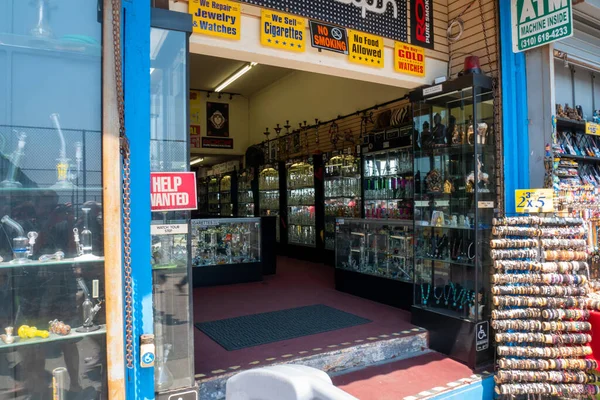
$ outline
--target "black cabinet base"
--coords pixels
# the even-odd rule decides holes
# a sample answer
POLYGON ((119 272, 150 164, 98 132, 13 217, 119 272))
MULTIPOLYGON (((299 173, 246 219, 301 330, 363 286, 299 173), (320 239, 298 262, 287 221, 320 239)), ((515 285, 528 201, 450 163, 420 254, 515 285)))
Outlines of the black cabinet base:
POLYGON ((488 345, 487 349, 481 351, 477 351, 476 346, 476 323, 413 306, 411 310, 412 315, 411 322, 412 324, 427 330, 429 334, 429 347, 434 350, 447 355, 477 371, 481 370, 493 364, 493 355, 492 334, 488 326, 488 345))
POLYGON ((255 263, 233 264, 214 265, 210 266, 194 267, 192 269, 194 287, 206 287, 210 286, 234 284, 260 281, 262 280, 263 266, 259 261, 255 263))
POLYGON ((410 310, 413 300, 413 284, 377 276, 364 274, 358 272, 335 268, 335 284, 337 290, 378 302, 403 309, 410 310))
POLYGON ((316 263, 323 263, 323 250, 315 247, 310 246, 306 246, 295 244, 288 244, 283 248, 285 256, 296 259, 316 263))

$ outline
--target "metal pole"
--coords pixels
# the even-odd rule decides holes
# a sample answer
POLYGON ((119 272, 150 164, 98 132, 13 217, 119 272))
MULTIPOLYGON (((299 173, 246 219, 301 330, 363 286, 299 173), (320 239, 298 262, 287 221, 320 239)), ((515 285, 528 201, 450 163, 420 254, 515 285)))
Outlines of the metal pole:
POLYGON ((124 400, 126 396, 125 387, 124 334, 123 303, 122 245, 121 190, 121 159, 119 139, 119 121, 117 107, 117 99, 115 77, 114 49, 112 33, 112 0, 103 0, 103 34, 102 101, 103 107, 102 158, 104 243, 105 263, 104 270, 105 286, 107 331, 106 336, 107 356, 108 396, 109 400, 124 400))

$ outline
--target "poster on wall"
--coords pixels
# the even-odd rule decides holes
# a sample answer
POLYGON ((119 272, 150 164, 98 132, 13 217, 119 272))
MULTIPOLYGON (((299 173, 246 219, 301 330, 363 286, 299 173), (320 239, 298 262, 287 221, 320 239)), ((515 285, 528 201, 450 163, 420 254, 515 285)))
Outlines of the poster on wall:
POLYGON ((305 52, 305 47, 304 29, 305 23, 304 18, 295 17, 295 16, 278 12, 263 9, 261 12, 261 32, 260 37, 261 45, 274 48, 297 52, 305 52))
POLYGON ((226 149, 233 149, 233 139, 229 138, 222 138, 206 137, 202 137, 202 148, 226 149))
POLYGON ((207 128, 207 136, 229 137, 229 104, 224 103, 206 102, 207 128))
POLYGON ((359 30, 403 42, 408 42, 407 27, 407 2, 403 0, 379 0, 375 1, 363 0, 239 0, 243 3, 247 3, 252 5, 281 11, 345 27, 359 30))
POLYGON ((433 0, 411 0, 410 22, 411 26, 411 38, 410 43, 421 47, 430 49, 434 49, 433 15, 433 0))
POLYGON ((202 103, 201 98, 201 92, 192 90, 190 93, 189 103, 190 121, 190 146, 193 148, 200 148, 201 126, 202 103))
POLYGON ((240 39, 241 15, 241 7, 238 3, 226 0, 189 0, 188 11, 192 16, 193 22, 193 33, 200 33, 223 38, 238 40, 240 39))

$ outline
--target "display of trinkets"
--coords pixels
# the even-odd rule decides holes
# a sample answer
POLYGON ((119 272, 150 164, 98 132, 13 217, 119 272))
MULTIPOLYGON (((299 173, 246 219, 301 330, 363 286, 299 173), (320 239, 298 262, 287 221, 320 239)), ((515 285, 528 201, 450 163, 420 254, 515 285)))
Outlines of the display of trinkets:
POLYGON ((254 173, 253 169, 239 171, 237 183, 238 183, 238 216, 243 217, 253 217, 255 212, 255 206, 253 185, 254 179, 254 173))
POLYGON ((63 336, 68 335, 71 331, 71 327, 63 322, 64 321, 59 321, 56 319, 54 320, 49 322, 49 332, 63 336))
POLYGON ((191 219, 192 245, 192 264, 197 267, 217 265, 253 263, 260 261, 260 218, 237 218, 233 219, 191 219))
POLYGON ((315 205, 315 192, 314 169, 310 158, 298 162, 294 162, 289 165, 287 169, 287 179, 288 231, 288 243, 314 247, 316 246, 315 205))
POLYGON ((492 276, 492 292, 495 309, 492 313, 492 327, 496 332, 498 363, 496 392, 501 395, 561 395, 571 398, 597 393, 596 377, 588 372, 598 366, 582 358, 591 354, 591 324, 586 321, 589 317, 587 294, 589 269, 586 259, 587 230, 584 222, 581 218, 526 217, 495 218, 490 253, 497 273, 492 276))
POLYGON ((336 225, 336 267, 362 273, 409 282, 412 282, 413 276, 414 237, 412 231, 412 225, 402 221, 383 221, 348 218, 338 218, 336 225))

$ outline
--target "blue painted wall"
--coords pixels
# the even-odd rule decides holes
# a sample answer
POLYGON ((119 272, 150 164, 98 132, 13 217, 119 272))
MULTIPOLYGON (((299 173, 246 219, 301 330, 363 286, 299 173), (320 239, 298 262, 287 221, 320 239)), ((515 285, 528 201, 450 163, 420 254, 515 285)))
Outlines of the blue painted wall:
POLYGON ((134 370, 127 370, 127 400, 154 399, 154 368, 140 368, 139 339, 142 334, 153 333, 153 327, 150 225, 151 216, 150 209, 150 46, 150 2, 124 0, 123 20, 125 113, 125 123, 131 150, 131 224, 132 240, 131 247, 134 311, 133 321, 134 353, 134 370))
POLYGON ((527 91, 525 61, 524 53, 512 53, 511 1, 499 0, 501 65, 502 91, 502 122, 504 145, 505 208, 506 214, 510 215, 515 213, 515 190, 529 188, 528 131, 527 104, 527 91))
POLYGON ((439 395, 432 398, 431 400, 490 400, 494 399, 494 388, 495 386, 493 377, 489 377, 479 382, 445 393, 439 395))

